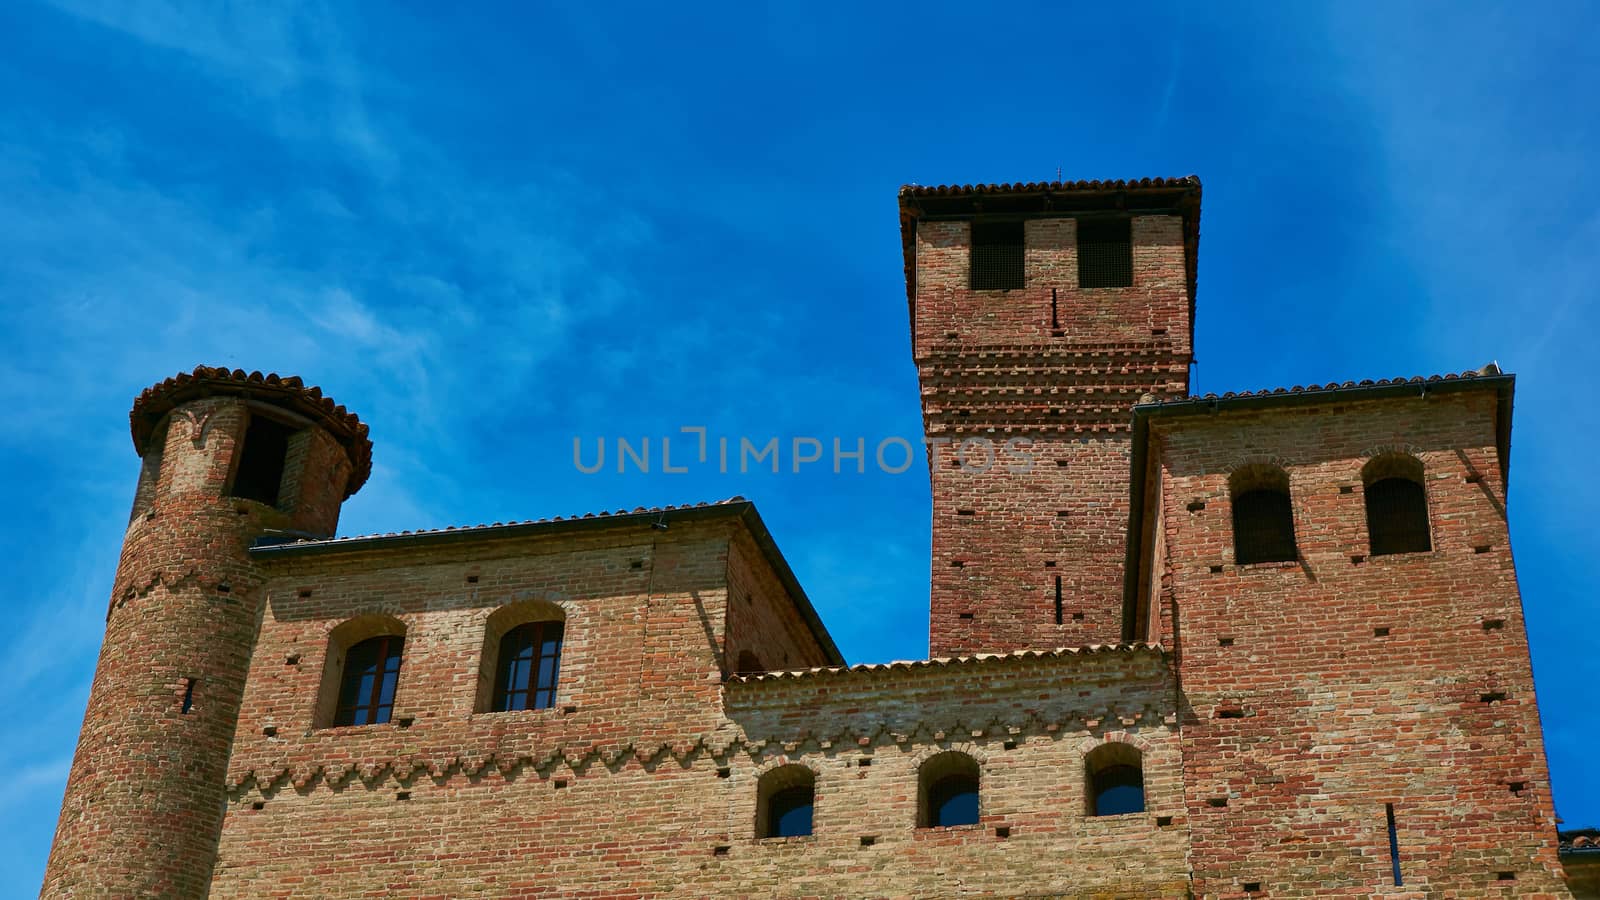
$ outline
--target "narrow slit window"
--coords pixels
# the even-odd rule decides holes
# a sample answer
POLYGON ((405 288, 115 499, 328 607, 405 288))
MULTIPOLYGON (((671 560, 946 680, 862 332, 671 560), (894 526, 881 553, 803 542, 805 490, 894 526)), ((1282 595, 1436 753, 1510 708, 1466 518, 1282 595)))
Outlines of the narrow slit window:
POLYGON ((390 720, 403 652, 404 638, 396 635, 385 635, 364 640, 347 651, 334 726, 381 724, 390 720))
POLYGON ((558 621, 543 621, 523 624, 509 631, 502 637, 492 710, 505 711, 548 708, 554 705, 565 625, 558 621))
POLYGON ((1079 282, 1079 288, 1108 288, 1133 286, 1133 274, 1131 244, 1131 221, 1126 218, 1080 219, 1077 224, 1077 239, 1079 282))
POLYGON ((190 713, 193 707, 194 694, 196 681, 193 677, 185 679, 185 689, 181 704, 181 714, 186 715, 190 713))
POLYGON ((1388 803, 1386 809, 1387 829, 1391 859, 1393 883, 1396 887, 1403 886, 1395 811, 1393 803, 1388 803))
POLYGON ((233 497, 253 500, 272 506, 277 505, 288 451, 289 440, 295 429, 266 417, 252 416, 246 430, 231 493, 233 497))
POLYGON ((1024 288, 1024 226, 1021 221, 1011 222, 973 222, 971 230, 971 286, 973 290, 1011 290, 1024 288))

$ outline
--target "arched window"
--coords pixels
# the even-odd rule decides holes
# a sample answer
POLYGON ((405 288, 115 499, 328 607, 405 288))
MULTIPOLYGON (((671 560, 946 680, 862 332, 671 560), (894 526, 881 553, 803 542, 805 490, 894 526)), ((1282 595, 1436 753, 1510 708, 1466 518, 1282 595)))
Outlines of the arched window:
POLYGON ((1370 551, 1371 556, 1431 551, 1426 494, 1421 463, 1412 457, 1399 454, 1376 457, 1363 468, 1363 476, 1370 551))
POLYGON ((548 708, 554 705, 563 637, 564 623, 559 621, 541 621, 522 624, 507 631, 500 642, 492 711, 504 711, 548 708))
POLYGON ((564 610, 554 603, 534 600, 512 603, 494 610, 486 619, 477 695, 474 707, 478 712, 502 712, 556 707, 566 630, 564 610))
POLYGON ((806 836, 813 834, 813 817, 815 798, 815 776, 812 770, 802 765, 792 764, 770 770, 761 777, 758 785, 757 836, 761 838, 806 836))
POLYGON ((372 613, 345 620, 329 632, 317 705, 313 714, 313 726, 319 728, 342 726, 380 724, 388 721, 392 716, 405 644, 406 625, 388 614, 372 613))
POLYGON ((1294 561, 1297 557, 1293 515, 1287 474, 1276 467, 1257 465, 1236 471, 1230 480, 1236 564, 1294 561))
POLYGON ((980 777, 978 764, 972 757, 957 751, 948 751, 932 757, 923 763, 919 770, 919 827, 931 828, 978 824, 980 810, 980 777))
POLYGON ((1144 812, 1145 807, 1144 786, 1141 754, 1137 748, 1126 743, 1106 743, 1089 754, 1086 761, 1088 815, 1105 816, 1144 812))
POLYGON ((403 653, 404 637, 400 635, 384 635, 364 640, 354 645, 346 652, 333 724, 337 726, 380 724, 390 720, 403 653))

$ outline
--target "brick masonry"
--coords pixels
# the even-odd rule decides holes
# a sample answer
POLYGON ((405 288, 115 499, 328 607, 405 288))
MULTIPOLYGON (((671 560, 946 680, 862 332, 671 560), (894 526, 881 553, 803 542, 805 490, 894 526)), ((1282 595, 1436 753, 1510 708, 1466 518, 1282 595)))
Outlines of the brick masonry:
POLYGON ((1192 332, 1181 216, 1155 215, 1132 218, 1134 287, 1084 290, 1078 287, 1076 219, 1056 217, 1025 222, 1025 287, 1014 290, 971 290, 968 258, 969 220, 919 222, 915 232, 914 348, 922 389, 925 426, 932 441, 933 544, 930 641, 933 655, 1073 645, 1121 640, 1122 575, 1130 475, 1128 411, 1144 394, 1177 398, 1187 391, 1192 332), (1058 578, 1063 615, 1056 621, 1058 578))
POLYGON ((145 461, 109 611, 106 636, 42 894, 46 896, 313 897, 1085 896, 1089 897, 1566 896, 1506 522, 1503 466, 1511 379, 1495 375, 1438 388, 1353 387, 1279 397, 1184 401, 1191 346, 1198 182, 906 189, 902 198, 914 343, 934 466, 930 661, 846 668, 749 502, 332 541, 340 504, 371 470, 364 425, 299 380, 204 369, 157 385, 134 406, 134 435, 145 461), (1423 466, 1433 550, 1378 558, 1367 553, 1361 467, 1381 454, 1405 454, 1423 466), (1261 464, 1283 470, 1290 484, 1300 558, 1293 563, 1234 564, 1229 473, 1261 464), (500 635, 522 622, 560 619, 566 635, 555 705, 544 710, 487 711, 500 635), (334 695, 348 648, 384 632, 406 638, 392 718, 383 724, 331 728, 334 695), (975 214, 1024 217, 1026 286, 1001 293, 968 289, 967 234, 975 214), (1132 288, 1077 289, 1075 233, 1077 214, 1130 215, 1135 273, 1132 288), (229 496, 250 416, 267 414, 293 427, 276 507, 229 496), (920 828, 921 778, 955 752, 971 759, 981 780, 978 823, 920 828), (766 839, 757 825, 763 787, 801 772, 815 781, 814 833, 766 839), (1090 815, 1089 771, 1108 757, 1140 766, 1146 801, 1142 813, 1090 815), (970 437, 1029 440, 1027 471, 956 466, 970 437), (1384 805, 1394 804, 1404 886, 1393 885, 1384 805))

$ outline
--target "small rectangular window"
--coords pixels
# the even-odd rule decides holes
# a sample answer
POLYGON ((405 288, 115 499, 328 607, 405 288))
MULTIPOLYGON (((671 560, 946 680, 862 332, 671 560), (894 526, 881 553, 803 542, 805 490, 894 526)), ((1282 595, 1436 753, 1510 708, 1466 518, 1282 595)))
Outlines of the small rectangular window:
POLYGON ((288 449, 289 440, 296 429, 265 417, 252 415, 245 434, 231 493, 233 497, 254 500, 272 506, 277 505, 288 449))
POLYGON ((1080 288, 1097 288, 1126 287, 1133 285, 1130 220, 1125 218, 1107 219, 1079 219, 1077 223, 1077 239, 1079 282, 1080 288))
POLYGON ((971 232, 971 286, 973 290, 1010 290, 1024 288, 1024 224, 1020 221, 1010 222, 973 222, 971 232))

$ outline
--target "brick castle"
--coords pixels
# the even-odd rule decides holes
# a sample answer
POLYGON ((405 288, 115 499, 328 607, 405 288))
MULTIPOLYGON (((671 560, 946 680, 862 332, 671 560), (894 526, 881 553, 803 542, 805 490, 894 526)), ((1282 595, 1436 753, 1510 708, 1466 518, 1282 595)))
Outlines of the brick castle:
POLYGON ((130 413, 142 469, 108 612, 105 639, 43 887, 45 897, 675 896, 1567 897, 1594 889, 1593 838, 1558 839, 1505 509, 1514 378, 1492 366, 1459 375, 1189 397, 1201 187, 1189 179, 901 189, 899 200, 907 291, 932 472, 931 659, 847 667, 751 502, 734 501, 432 531, 335 538, 340 507, 372 469, 366 424, 299 379, 201 367, 145 390, 130 413), (1025 464, 974 465, 974 441, 1014 441, 1025 464))

